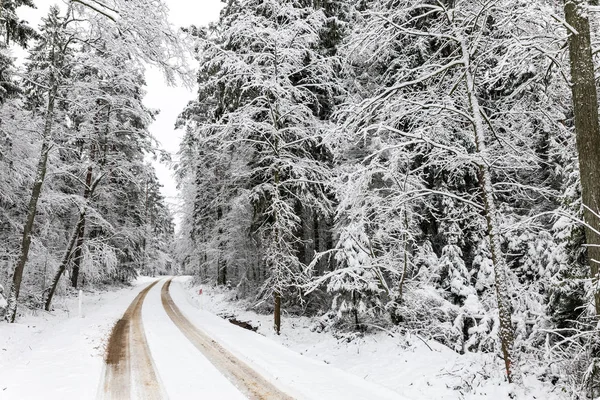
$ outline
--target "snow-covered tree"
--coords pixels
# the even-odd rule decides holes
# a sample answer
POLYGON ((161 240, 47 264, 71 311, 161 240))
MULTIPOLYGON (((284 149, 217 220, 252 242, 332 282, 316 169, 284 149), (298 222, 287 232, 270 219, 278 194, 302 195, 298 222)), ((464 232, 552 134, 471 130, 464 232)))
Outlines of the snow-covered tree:
MULTIPOLYGON (((448 291, 464 300, 475 293, 474 279, 479 273, 471 269, 475 251, 484 231, 487 243, 485 255, 493 267, 493 287, 480 289, 495 292, 499 337, 509 379, 519 380, 514 349, 514 327, 512 321, 512 296, 508 288, 512 273, 504 252, 503 230, 505 205, 529 201, 533 193, 539 193, 530 178, 545 166, 532 144, 543 134, 539 120, 556 117, 557 107, 541 95, 548 82, 546 54, 531 37, 550 31, 552 10, 537 2, 528 4, 509 0, 486 5, 469 2, 370 2, 359 18, 348 45, 356 73, 357 90, 343 117, 346 129, 356 133, 345 140, 368 143, 385 138, 377 153, 365 157, 365 161, 378 160, 380 154, 419 154, 400 172, 405 176, 417 175, 424 189, 409 195, 407 201, 425 197, 432 206, 422 209, 421 215, 431 214, 412 236, 417 238, 429 235, 437 253, 448 291), (439 222, 440 218, 468 238, 461 247, 451 243, 439 222), (435 203, 435 198, 451 197, 455 202, 454 211, 435 203)), ((515 211, 517 222, 530 215, 515 211)), ((478 265, 489 265, 481 260, 478 265)))
POLYGON ((275 328, 279 333, 281 298, 288 296, 292 299, 299 295, 305 272, 304 261, 299 258, 298 249, 302 248, 303 215, 311 215, 319 219, 330 219, 331 211, 329 188, 328 149, 321 141, 328 124, 323 120, 334 103, 336 68, 335 59, 322 50, 322 34, 329 31, 331 22, 322 7, 297 1, 243 1, 230 4, 224 9, 221 20, 213 31, 201 34, 200 47, 199 100, 195 107, 201 113, 188 113, 196 119, 195 137, 202 147, 213 149, 219 156, 216 168, 226 167, 224 172, 213 172, 214 176, 226 176, 226 184, 217 189, 218 198, 228 202, 218 207, 214 215, 216 233, 229 232, 228 243, 219 242, 218 246, 236 246, 227 227, 227 214, 243 210, 252 211, 250 233, 259 244, 264 280, 260 297, 274 296, 275 328))
MULTIPOLYGON (((163 243, 172 233, 169 214, 154 207, 164 207, 164 199, 157 195, 156 186, 144 192, 144 185, 153 174, 152 168, 145 164, 144 157, 153 150, 153 142, 147 130, 155 112, 142 106, 144 63, 153 63, 162 69, 170 83, 177 77, 187 80, 189 76, 185 70, 183 41, 167 22, 166 8, 161 1, 142 4, 124 2, 118 7, 107 4, 119 18, 106 18, 106 13, 96 10, 81 2, 72 2, 65 8, 52 7, 42 26, 36 44, 31 50, 23 80, 26 91, 22 104, 15 104, 16 109, 28 113, 29 126, 21 126, 20 130, 35 129, 42 133, 32 142, 40 155, 31 184, 30 200, 25 224, 17 228, 23 231, 19 257, 8 255, 15 265, 9 297, 9 320, 14 321, 23 274, 31 252, 52 243, 52 248, 46 248, 43 275, 37 267, 32 273, 42 282, 42 296, 47 308, 65 270, 69 271, 73 287, 80 283, 80 270, 87 266, 82 278, 88 281, 101 280, 109 276, 129 279, 141 265, 143 249, 163 253, 163 265, 168 265, 167 244, 163 243), (143 244, 149 233, 139 228, 146 225, 149 231, 157 228, 158 213, 165 228, 160 243, 143 244), (47 286, 47 277, 54 274, 52 282, 47 286), (58 224, 58 230, 52 230, 52 224, 58 224), (129 185, 133 190, 122 190, 129 185)), ((13 117, 18 127, 19 119, 13 117)))
POLYGON ((31 191, 26 220, 23 231, 19 257, 14 268, 12 283, 8 297, 8 308, 7 319, 11 322, 15 321, 17 310, 17 305, 23 274, 28 258, 39 200, 46 175, 49 154, 53 146, 55 136, 54 127, 57 108, 57 99, 60 89, 64 89, 64 85, 66 76, 65 69, 69 62, 68 58, 70 49, 67 28, 68 17, 62 17, 58 8, 53 6, 50 10, 48 17, 43 21, 41 38, 32 50, 30 58, 30 72, 32 72, 32 88, 29 94, 28 99, 33 112, 40 112, 43 116, 43 123, 41 139, 41 148, 35 176, 31 191))

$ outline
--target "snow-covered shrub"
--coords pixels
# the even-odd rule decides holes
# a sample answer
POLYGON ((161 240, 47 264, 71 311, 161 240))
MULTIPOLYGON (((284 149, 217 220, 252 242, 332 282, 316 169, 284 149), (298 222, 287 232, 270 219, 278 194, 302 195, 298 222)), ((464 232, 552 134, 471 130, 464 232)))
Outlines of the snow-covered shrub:
POLYGON ((339 319, 346 318, 351 320, 357 330, 361 330, 361 319, 368 317, 374 317, 382 313, 383 309, 380 297, 383 291, 382 284, 383 275, 373 262, 371 246, 367 235, 360 225, 347 227, 340 236, 338 243, 338 249, 335 255, 337 269, 331 273, 326 275, 327 280, 327 291, 333 295, 331 309, 337 313, 339 319))
POLYGON ((82 271, 84 282, 94 284, 104 281, 115 275, 120 267, 116 249, 106 243, 93 241, 88 241, 85 245, 83 250, 82 271))

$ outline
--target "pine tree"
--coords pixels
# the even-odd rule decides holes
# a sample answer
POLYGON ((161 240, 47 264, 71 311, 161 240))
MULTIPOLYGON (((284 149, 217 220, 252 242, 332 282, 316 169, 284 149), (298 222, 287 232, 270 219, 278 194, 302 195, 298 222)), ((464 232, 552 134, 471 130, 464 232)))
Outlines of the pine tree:
MULTIPOLYGON (((282 296, 295 297, 301 288, 305 268, 296 251, 304 246, 301 240, 303 226, 301 215, 316 215, 325 219, 331 214, 330 199, 327 187, 327 147, 321 143, 326 124, 321 119, 334 102, 332 85, 335 77, 334 63, 318 49, 328 21, 322 9, 292 1, 270 1, 264 2, 244 1, 227 6, 210 40, 202 39, 199 103, 193 107, 199 111, 196 136, 204 148, 216 149, 218 153, 209 157, 220 159, 219 166, 225 165, 225 183, 217 192, 220 199, 228 202, 213 213, 217 236, 229 232, 227 243, 220 241, 214 250, 216 254, 228 253, 223 247, 237 246, 231 239, 227 215, 242 210, 253 210, 251 233, 259 244, 263 267, 267 274, 260 293, 261 297, 274 296, 275 329, 279 332, 282 296), (222 188, 232 188, 224 193, 222 188)), ((223 174, 215 169, 213 175, 222 178, 223 174)), ((218 259, 218 271, 224 271, 218 259)))
POLYGON ((18 18, 16 11, 18 7, 30 7, 35 8, 34 3, 30 0, 4 0, 0 6, 0 103, 4 103, 8 97, 14 96, 22 91, 18 83, 14 81, 13 73, 14 65, 13 59, 9 56, 9 46, 13 43, 27 49, 28 43, 31 39, 38 37, 36 31, 25 22, 18 18))

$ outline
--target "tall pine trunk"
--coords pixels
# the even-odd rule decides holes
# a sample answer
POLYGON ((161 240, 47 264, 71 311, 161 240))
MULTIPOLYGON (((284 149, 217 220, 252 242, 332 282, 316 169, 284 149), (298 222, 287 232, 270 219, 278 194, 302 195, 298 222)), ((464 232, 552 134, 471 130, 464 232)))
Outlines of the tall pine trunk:
MULTIPOLYGON (((278 284, 278 282, 274 282, 276 286, 274 292, 274 328, 278 336, 280 334, 281 326, 281 289, 278 284)), ((275 248, 279 250, 280 233, 278 225, 279 221, 276 214, 274 224, 274 230, 275 248)), ((276 193, 279 193, 280 187, 279 189, 280 179, 279 171, 277 168, 274 172, 274 177, 275 189, 276 193)), ((276 273, 278 266, 276 265, 271 267, 272 273, 276 273)), ((277 150, 278 143, 279 142, 275 141, 275 147, 277 150)))
POLYGON ((507 266, 501 251, 499 230, 499 226, 490 170, 485 158, 487 154, 487 147, 485 141, 485 130, 482 119, 482 111, 476 93, 474 78, 471 71, 470 54, 465 39, 461 39, 461 49, 463 58, 464 76, 473 122, 474 137, 479 169, 479 182, 484 205, 487 235, 489 241, 495 279, 496 294, 500 325, 499 334, 508 382, 519 382, 521 378, 518 371, 514 354, 514 330, 512 324, 510 299, 508 291, 506 274, 507 266))
POLYGON ((38 202, 40 197, 47 170, 48 155, 51 149, 50 145, 54 115, 55 99, 57 91, 57 85, 53 75, 51 75, 50 84, 50 90, 48 94, 48 101, 46 110, 42 144, 40 157, 37 166, 34 184, 33 185, 28 207, 27 218, 23 230, 19 257, 14 269, 12 282, 8 298, 8 311, 5 318, 11 323, 15 321, 17 310, 17 305, 25 266, 28 258, 31 242, 31 238, 36 215, 38 202))
POLYGON ((68 245, 64 253, 63 258, 59 267, 54 277, 51 285, 46 296, 45 303, 45 310, 50 311, 51 303, 57 287, 61 277, 65 270, 73 253, 73 248, 75 247, 75 243, 78 241, 79 233, 84 225, 85 223, 85 208, 80 213, 77 224, 74 230, 68 245))
MULTIPOLYGON (((86 213, 82 212, 80 215, 80 219, 78 223, 77 239, 73 256, 73 267, 71 277, 71 283, 72 287, 77 288, 79 275, 83 253, 83 247, 85 235, 86 213)), ((91 164, 87 170, 84 193, 84 202, 87 202, 91 194, 93 168, 91 164)))
MULTIPOLYGON (((100 175, 93 183, 86 183, 86 190, 87 196, 83 193, 86 200, 84 207, 80 210, 77 224, 74 229, 71 238, 63 256, 63 258, 54 278, 45 300, 45 310, 49 311, 51 304, 54 295, 59 281, 67 267, 70 260, 78 256, 77 254, 78 246, 83 245, 83 240, 81 240, 81 236, 85 229, 86 218, 87 214, 87 199, 92 196, 96 188, 101 181, 104 175, 100 175)), ((78 254, 81 258, 81 253, 78 254)))
POLYGON ((566 0, 564 4, 565 20, 575 32, 570 29, 568 39, 571 73, 571 82, 575 129, 579 163, 582 200, 585 207, 583 216, 586 223, 585 232, 587 246, 587 255, 592 281, 595 304, 596 315, 600 315, 600 292, 598 287, 599 281, 600 245, 600 177, 600 127, 598 109, 597 89, 595 84, 594 65, 592 55, 590 27, 588 13, 585 8, 588 4, 583 0, 566 0))

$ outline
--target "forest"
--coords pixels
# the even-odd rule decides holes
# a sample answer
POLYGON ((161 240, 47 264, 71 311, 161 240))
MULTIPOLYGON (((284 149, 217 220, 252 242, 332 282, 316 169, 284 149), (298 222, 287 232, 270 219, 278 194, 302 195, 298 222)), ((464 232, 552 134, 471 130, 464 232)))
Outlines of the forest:
POLYGON ((183 72, 183 64, 166 62, 175 54, 183 54, 182 44, 167 23, 164 4, 159 3, 143 6, 127 3, 118 20, 108 10, 94 10, 86 2, 72 1, 66 7, 52 6, 37 31, 16 15, 17 7, 36 7, 31 0, 4 0, 1 6, 0 85, 0 288, 6 288, 5 318, 12 323, 17 318, 19 308, 51 310, 53 297, 83 286, 129 281, 140 273, 150 275, 169 272, 172 266, 171 250, 174 228, 171 211, 166 206, 150 158, 164 156, 147 129, 158 112, 143 106, 145 65, 150 63, 161 68, 170 81, 183 72), (27 51, 23 65, 18 65, 13 53, 15 45, 27 51))
POLYGON ((69 0, 67 8, 53 7, 37 31, 16 16, 17 7, 33 7, 36 0, 3 0, 0 17, 0 280, 6 291, 6 320, 13 323, 21 310, 52 309, 53 295, 66 296, 78 287, 128 282, 138 275, 192 275, 197 282, 226 287, 256 311, 273 314, 273 329, 279 334, 286 316, 310 316, 315 332, 342 331, 364 336, 384 328, 413 333, 442 344, 459 353, 492 353, 501 358, 507 381, 519 385, 527 374, 560 387, 573 398, 593 398, 600 393, 599 287, 600 239, 600 124, 597 88, 600 40, 600 6, 593 0, 224 0, 219 20, 208 26, 189 26, 178 31, 168 24, 164 2, 69 0), (175 125, 185 133, 177 159, 170 160, 147 130, 157 112, 143 105, 146 65, 158 66, 169 83, 195 84, 196 96, 181 113, 175 125), (150 159, 154 157, 171 163, 181 196, 180 210, 168 209, 150 159), (10 54, 15 46, 28 50, 22 66, 10 54), (185 53, 192 52, 197 70, 191 79, 185 53), (173 214, 181 217, 176 231, 173 214))
POLYGON ((598 44, 598 7, 585 1, 335 0, 239 0, 226 3, 217 24, 187 29, 196 39, 198 98, 183 111, 178 123, 186 132, 175 171, 184 201, 183 222, 175 244, 178 269, 201 280, 231 287, 263 312, 274 312, 274 328, 279 332, 282 315, 309 315, 317 319, 314 329, 365 332, 394 326, 440 342, 458 352, 494 352, 503 358, 507 379, 518 384, 523 374, 536 374, 542 379, 572 388, 574 397, 598 393, 600 359, 597 324, 600 301, 597 264, 600 259, 600 137, 597 94, 598 44))

